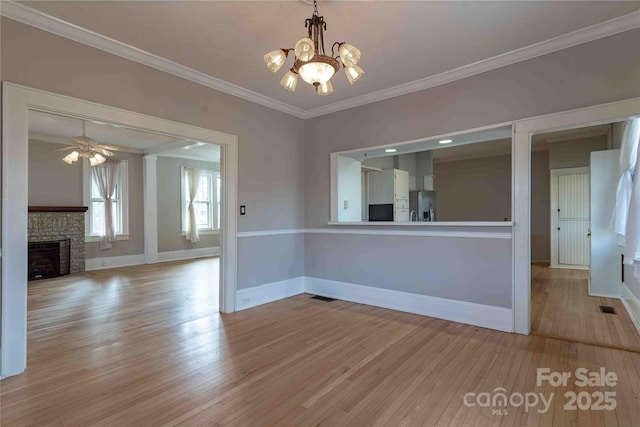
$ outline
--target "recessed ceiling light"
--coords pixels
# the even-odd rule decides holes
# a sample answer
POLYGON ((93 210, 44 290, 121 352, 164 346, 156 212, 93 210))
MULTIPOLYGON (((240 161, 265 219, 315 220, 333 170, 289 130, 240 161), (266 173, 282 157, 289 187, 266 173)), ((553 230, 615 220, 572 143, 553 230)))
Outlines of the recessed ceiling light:
POLYGON ((451 139, 446 139, 438 141, 439 144, 447 144, 453 142, 453 140, 451 139))
POLYGON ((397 152, 397 149, 393 148, 387 148, 389 149, 385 149, 385 152, 390 153, 397 152))

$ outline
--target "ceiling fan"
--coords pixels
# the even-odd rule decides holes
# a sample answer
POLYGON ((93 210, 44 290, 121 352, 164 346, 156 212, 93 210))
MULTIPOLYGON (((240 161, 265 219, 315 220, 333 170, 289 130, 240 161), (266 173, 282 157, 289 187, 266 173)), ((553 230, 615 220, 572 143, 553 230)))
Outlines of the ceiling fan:
POLYGON ((81 158, 87 158, 89 161, 91 166, 96 166, 106 161, 106 158, 114 155, 109 146, 98 144, 97 141, 92 138, 86 136, 85 127, 85 122, 83 119, 83 135, 71 138, 69 146, 55 151, 66 151, 73 150, 62 159, 66 164, 71 164, 81 158))

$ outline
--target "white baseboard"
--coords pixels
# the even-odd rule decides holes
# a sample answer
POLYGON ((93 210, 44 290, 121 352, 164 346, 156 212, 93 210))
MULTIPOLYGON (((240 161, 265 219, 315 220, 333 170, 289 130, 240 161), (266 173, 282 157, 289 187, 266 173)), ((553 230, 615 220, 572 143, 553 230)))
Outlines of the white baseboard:
POLYGON ((245 289, 241 289, 236 292, 236 309, 237 311, 246 309, 300 294, 305 292, 305 277, 298 277, 281 281, 245 289))
POLYGON ((113 268, 136 265, 145 264, 145 259, 144 254, 139 254, 135 255, 122 256, 108 257, 85 259, 85 271, 89 271, 113 268))
POLYGON ((194 249, 163 252, 158 252, 158 261, 161 262, 181 260, 188 259, 198 258, 219 255, 219 247, 210 247, 206 248, 200 248, 194 249))
POLYGON ((511 309, 466 302, 392 290, 335 281, 309 277, 305 277, 305 293, 307 293, 406 312, 503 331, 508 332, 513 332, 513 318, 511 309))
POLYGON ((640 299, 634 294, 630 290, 624 282, 621 287, 622 291, 622 295, 621 300, 639 334, 640 334, 640 299))

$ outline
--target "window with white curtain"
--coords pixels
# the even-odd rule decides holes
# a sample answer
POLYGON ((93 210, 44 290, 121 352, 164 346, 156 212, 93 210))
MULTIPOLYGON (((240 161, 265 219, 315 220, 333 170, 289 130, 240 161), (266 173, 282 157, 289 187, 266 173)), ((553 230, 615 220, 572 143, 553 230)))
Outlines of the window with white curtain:
MULTIPOLYGON (((88 207, 88 212, 86 224, 86 241, 98 241, 99 237, 104 234, 104 207, 105 199, 101 197, 98 185, 92 177, 89 164, 84 167, 88 171, 84 174, 85 186, 85 203, 88 207)), ((120 171, 112 200, 113 216, 117 240, 126 240, 128 237, 128 162, 124 160, 120 162, 120 171)))
MULTIPOLYGON (((196 196, 193 202, 198 230, 199 234, 207 234, 207 232, 218 232, 220 225, 219 216, 220 218, 220 181, 219 174, 212 170, 204 170, 201 176, 196 196)), ((189 227, 189 216, 188 212, 189 200, 189 176, 187 172, 189 168, 181 167, 181 192, 182 232, 185 233, 189 227)))

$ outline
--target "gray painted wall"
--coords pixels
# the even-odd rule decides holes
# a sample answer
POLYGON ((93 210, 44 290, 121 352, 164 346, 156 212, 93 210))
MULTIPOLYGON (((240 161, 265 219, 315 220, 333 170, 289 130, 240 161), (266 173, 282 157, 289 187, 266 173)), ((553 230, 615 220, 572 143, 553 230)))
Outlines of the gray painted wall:
POLYGON ((62 158, 66 154, 55 151, 66 146, 62 145, 30 141, 29 146, 28 173, 29 184, 28 191, 28 203, 32 206, 83 206, 82 162, 78 161, 70 165, 63 162, 62 158))
POLYGON ((157 175, 158 242, 158 252, 166 252, 219 246, 219 234, 204 234, 200 236, 200 241, 194 243, 186 240, 182 233, 181 202, 181 167, 187 167, 207 169, 219 171, 219 164, 211 162, 159 156, 156 163, 157 175))
MULTIPOLYGON (((29 192, 28 197, 30 205, 84 206, 83 195, 82 167, 80 162, 74 162, 71 166, 61 161, 63 154, 56 152, 62 145, 38 142, 29 142, 29 192)), ((98 242, 91 242, 85 243, 85 259, 141 254, 144 253, 143 204, 142 157, 136 154, 118 153, 117 157, 128 161, 129 199, 129 240, 119 240, 113 243, 111 249, 101 250, 98 242)))
MULTIPOLYGON (((331 152, 381 145, 431 136, 640 96, 640 30, 633 30, 426 90, 311 119, 308 124, 311 140, 307 145, 305 167, 307 174, 305 197, 307 228, 325 228, 330 216, 329 158, 331 152)), ((401 283, 423 283, 422 293, 436 296, 441 290, 438 284, 424 283, 419 269, 407 269, 404 261, 396 252, 410 256, 404 249, 405 241, 383 236, 366 237, 367 246, 378 248, 380 255, 364 256, 365 245, 357 244, 366 239, 358 236, 326 235, 307 237, 305 245, 306 275, 358 283, 372 281, 376 286, 397 289, 400 285, 393 274, 402 274, 401 283), (342 250, 343 245, 353 250, 342 250), (376 271, 377 280, 370 272, 376 271)), ((458 253, 465 254, 446 270, 437 264, 433 265, 434 274, 443 275, 456 268, 469 264, 484 272, 492 264, 511 265, 511 243, 502 242, 509 250, 496 250, 498 259, 492 258, 484 246, 474 244, 470 239, 415 237, 414 246, 423 245, 454 256, 458 253)), ((483 292, 492 296, 482 301, 486 304, 511 306, 511 276, 504 273, 493 283, 484 282, 483 292)), ((475 278, 460 276, 454 284, 462 289, 473 289, 476 284, 475 278)))
POLYGON ((550 262, 550 182, 549 159, 549 150, 532 152, 531 187, 531 260, 550 262))
POLYGON ((549 151, 549 169, 555 169, 581 167, 589 166, 590 162, 590 152, 604 150, 607 148, 606 136, 599 136, 597 137, 587 138, 570 141, 554 143, 550 144, 549 151))
MULTIPOLYGON (((7 81, 171 120, 238 135, 239 141, 239 204, 247 205, 247 215, 238 217, 238 229, 243 231, 304 228, 304 142, 307 138, 303 120, 199 85, 145 66, 34 28, 3 17, 1 30, 2 78, 7 81)), ((239 253, 238 266, 252 266, 256 279, 251 285, 268 283, 274 275, 273 271, 280 271, 277 266, 256 262, 265 254, 259 251, 265 245, 272 252, 281 253, 281 240, 272 236, 265 236, 263 246, 248 245, 239 253)), ((303 252, 290 253, 295 259, 293 263, 302 263, 303 252)), ((239 287, 245 286, 246 276, 239 275, 239 287)))
POLYGON ((436 217, 438 221, 502 221, 505 217, 511 220, 511 155, 506 155, 498 156, 434 163, 435 189, 437 196, 436 217))
POLYGON ((301 233, 296 234, 289 234, 275 235, 268 238, 261 236, 239 238, 238 243, 238 289, 245 289, 267 283, 276 282, 305 275, 305 236, 301 233))
POLYGON ((511 307, 511 252, 512 244, 510 239, 481 239, 424 237, 317 234, 306 234, 305 276, 339 281, 457 300, 503 307, 511 307))

